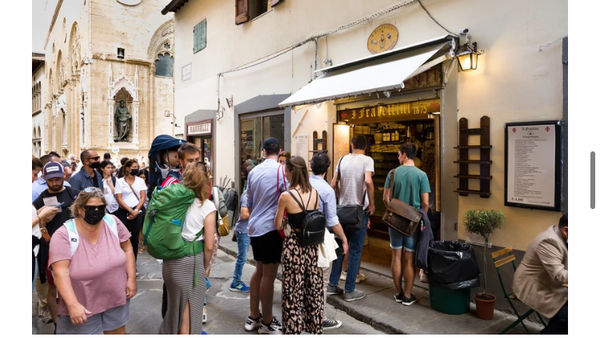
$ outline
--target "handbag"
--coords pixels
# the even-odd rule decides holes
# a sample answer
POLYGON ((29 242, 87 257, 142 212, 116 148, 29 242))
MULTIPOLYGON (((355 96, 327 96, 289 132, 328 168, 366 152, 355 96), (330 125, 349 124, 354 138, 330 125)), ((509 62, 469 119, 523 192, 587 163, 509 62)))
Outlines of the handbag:
MULTIPOLYGON (((413 207, 398 199, 392 198, 390 202, 387 205, 383 218, 384 223, 393 229, 408 237, 412 237, 414 234, 421 221, 422 214, 413 207)), ((391 183, 390 188, 390 194, 393 195, 394 189, 394 173, 396 169, 392 169, 390 172, 390 179, 391 183)))
MULTIPOLYGON (((337 205, 337 215, 340 223, 342 227, 345 232, 354 232, 362 229, 364 216, 363 206, 358 204, 354 205, 337 205)), ((339 196, 341 189, 341 174, 340 167, 343 156, 338 163, 337 177, 337 181, 340 187, 336 189, 336 196, 339 200, 339 196)), ((362 200, 364 201, 366 190, 362 200)))
POLYGON ((337 257, 336 249, 338 248, 338 245, 333 234, 327 230, 326 230, 324 235, 324 239, 322 243, 318 245, 318 267, 323 268, 328 268, 331 262, 338 258, 337 257))
POLYGON ((214 198, 217 209, 217 220, 218 224, 217 231, 220 237, 221 236, 225 236, 229 234, 230 230, 230 224, 228 215, 221 217, 218 211, 219 207, 218 187, 213 187, 213 198, 214 198))

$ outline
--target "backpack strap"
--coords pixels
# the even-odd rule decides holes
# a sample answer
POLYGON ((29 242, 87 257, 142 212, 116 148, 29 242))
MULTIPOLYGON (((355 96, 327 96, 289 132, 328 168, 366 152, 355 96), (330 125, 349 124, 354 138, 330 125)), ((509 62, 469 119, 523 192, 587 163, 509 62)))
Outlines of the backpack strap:
MULTIPOLYGON (((72 257, 77 249, 79 244, 79 237, 78 233, 74 219, 68 219, 64 224, 67 230, 69 239, 70 247, 70 256, 72 257)), ((119 240, 117 225, 112 215, 104 214, 103 221, 107 224, 110 231, 119 240)))
MULTIPOLYGON (((303 200, 302 203, 290 192, 289 193, 289 194, 295 201, 298 205, 304 211, 302 212, 306 212, 306 209, 304 205, 303 200)), ((294 189, 299 195, 301 201, 302 199, 300 195, 300 194, 297 189, 294 189)), ((309 198, 310 200, 310 197, 309 198)))
POLYGON ((74 253, 77 249, 79 244, 79 236, 76 228, 75 221, 74 219, 68 219, 64 224, 67 230, 69 239, 70 247, 70 256, 72 257, 74 253))
MULTIPOLYGON (((317 210, 318 209, 318 205, 319 199, 320 198, 317 190, 315 188, 316 197, 314 206, 314 210, 317 210)), ((310 196, 309 199, 310 201, 310 196)), ((311 191, 312 193, 312 190, 311 191)))

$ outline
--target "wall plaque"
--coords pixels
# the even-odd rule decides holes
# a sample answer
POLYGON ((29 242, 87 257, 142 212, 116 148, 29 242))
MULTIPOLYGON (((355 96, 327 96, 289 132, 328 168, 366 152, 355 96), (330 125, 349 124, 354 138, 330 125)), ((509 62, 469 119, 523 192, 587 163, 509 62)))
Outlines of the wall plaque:
POLYGON ((212 123, 210 122, 206 122, 204 123, 190 125, 188 125, 188 129, 187 134, 189 136, 206 135, 210 135, 212 132, 212 123))

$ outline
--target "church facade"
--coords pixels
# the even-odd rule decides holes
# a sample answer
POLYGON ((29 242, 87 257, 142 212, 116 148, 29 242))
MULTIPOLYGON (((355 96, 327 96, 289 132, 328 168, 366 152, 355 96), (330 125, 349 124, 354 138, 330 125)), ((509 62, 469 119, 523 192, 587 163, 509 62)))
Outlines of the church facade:
POLYGON ((173 112, 173 93, 174 27, 172 17, 160 15, 160 10, 166 1, 130 0, 102 0, 64 1, 58 0, 54 11, 45 44, 45 92, 43 105, 42 152, 56 151, 64 158, 78 158, 81 150, 92 149, 101 154, 108 151, 116 159, 124 157, 136 158, 141 162, 147 161, 147 154, 153 138, 160 134, 175 135, 175 122, 173 112))

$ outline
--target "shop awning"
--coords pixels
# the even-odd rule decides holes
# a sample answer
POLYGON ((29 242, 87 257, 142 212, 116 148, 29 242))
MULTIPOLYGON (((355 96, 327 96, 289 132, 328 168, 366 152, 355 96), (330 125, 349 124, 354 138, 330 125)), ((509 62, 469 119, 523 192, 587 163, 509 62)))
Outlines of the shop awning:
POLYGON ((425 71, 447 59, 445 53, 430 59, 444 48, 450 45, 451 41, 447 40, 444 42, 426 46, 416 49, 412 48, 405 53, 397 53, 388 57, 378 59, 372 62, 361 63, 353 62, 347 67, 337 67, 328 71, 305 86, 280 103, 279 106, 288 106, 313 103, 346 97, 402 88, 403 81, 425 71))

